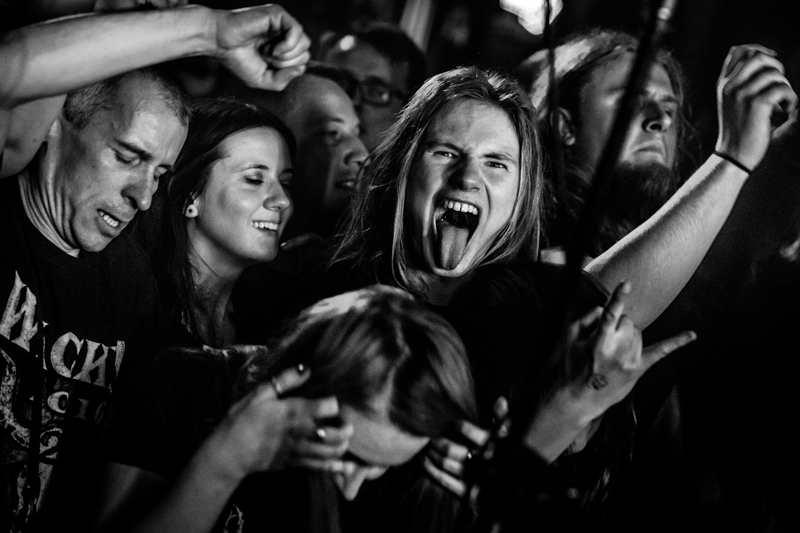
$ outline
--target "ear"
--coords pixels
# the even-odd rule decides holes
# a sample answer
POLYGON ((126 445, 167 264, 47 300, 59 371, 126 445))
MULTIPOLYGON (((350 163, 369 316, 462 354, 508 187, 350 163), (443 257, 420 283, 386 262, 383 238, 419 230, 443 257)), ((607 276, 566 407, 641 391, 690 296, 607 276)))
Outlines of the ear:
POLYGON ((194 198, 185 208, 183 213, 186 218, 194 218, 198 216, 199 212, 200 203, 198 198, 194 198))
POLYGON ((575 142, 574 124, 570 112, 562 107, 559 107, 550 113, 550 124, 562 144, 566 146, 572 146, 575 142))

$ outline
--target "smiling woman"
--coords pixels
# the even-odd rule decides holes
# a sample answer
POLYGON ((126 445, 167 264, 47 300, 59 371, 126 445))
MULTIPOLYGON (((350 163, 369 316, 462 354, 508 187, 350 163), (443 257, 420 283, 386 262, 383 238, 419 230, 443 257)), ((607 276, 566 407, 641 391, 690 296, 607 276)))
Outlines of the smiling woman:
POLYGON ((280 235, 292 213, 292 202, 288 193, 293 174, 294 137, 281 121, 269 113, 247 104, 228 100, 213 100, 195 103, 187 140, 174 168, 165 176, 164 183, 154 198, 153 209, 137 220, 135 232, 150 255, 160 289, 173 322, 171 344, 195 346, 198 342, 219 347, 236 339, 231 298, 232 288, 244 269, 250 265, 272 261, 278 252, 280 235))

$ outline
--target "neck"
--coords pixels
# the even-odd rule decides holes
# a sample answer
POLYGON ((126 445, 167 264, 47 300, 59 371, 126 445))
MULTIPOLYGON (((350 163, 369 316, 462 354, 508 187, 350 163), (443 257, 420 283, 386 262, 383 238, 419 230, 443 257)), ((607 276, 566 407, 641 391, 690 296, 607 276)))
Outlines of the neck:
POLYGON ((422 295, 427 302, 434 305, 443 307, 448 305, 460 287, 471 276, 467 275, 456 278, 441 277, 421 270, 413 270, 409 277, 411 285, 422 295))
POLYGON ((212 322, 206 326, 203 320, 198 320, 198 327, 207 330, 196 332, 206 343, 214 345, 223 345, 232 343, 235 339, 231 317, 232 313, 231 296, 235 284, 245 267, 239 266, 216 264, 209 264, 193 247, 190 259, 193 266, 193 279, 199 298, 200 304, 203 308, 201 313, 197 313, 199 318, 205 317, 212 322))
POLYGON ((58 201, 52 187, 47 187, 42 184, 55 183, 54 175, 56 171, 52 159, 47 157, 46 153, 38 154, 39 162, 38 175, 32 175, 32 170, 30 166, 18 175, 18 179, 23 207, 26 215, 36 229, 48 240, 61 250, 74 257, 78 257, 80 249, 69 245, 60 235, 55 226, 53 214, 58 212, 58 201))

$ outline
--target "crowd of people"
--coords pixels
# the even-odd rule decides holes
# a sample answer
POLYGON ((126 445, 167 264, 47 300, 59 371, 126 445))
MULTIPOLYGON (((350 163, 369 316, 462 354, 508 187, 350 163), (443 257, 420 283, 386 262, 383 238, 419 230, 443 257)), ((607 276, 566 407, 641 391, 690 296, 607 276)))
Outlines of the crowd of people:
POLYGON ((797 97, 775 52, 757 43, 731 47, 717 80, 718 134, 714 150, 699 166, 687 155, 690 132, 684 74, 669 50, 656 50, 587 238, 577 276, 564 266, 640 47, 637 38, 619 30, 596 29, 566 38, 555 50, 537 53, 509 74, 468 65, 429 76, 423 52, 397 27, 379 22, 349 34, 327 34, 314 44, 290 11, 273 4, 224 11, 175 0, 150 1, 144 10, 133 0, 80 1, 30 8, 0 40, 0 242, 6 251, 0 263, 0 458, 0 531, 25 532, 64 529, 105 532, 392 531, 664 531, 693 527, 778 531, 793 530, 792 498, 775 485, 795 473, 792 452, 772 453, 775 438, 786 444, 793 397, 781 360, 792 360, 791 319, 777 309, 797 292, 797 97), (776 130, 776 113, 790 118, 776 130))

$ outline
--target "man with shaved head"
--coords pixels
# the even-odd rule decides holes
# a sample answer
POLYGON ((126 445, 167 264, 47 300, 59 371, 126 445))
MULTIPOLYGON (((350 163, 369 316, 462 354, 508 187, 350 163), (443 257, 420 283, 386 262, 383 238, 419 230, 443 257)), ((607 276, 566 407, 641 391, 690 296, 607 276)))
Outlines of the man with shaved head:
POLYGON ((178 88, 156 64, 196 54, 213 56, 248 83, 266 89, 280 89, 304 69, 309 42, 300 25, 279 6, 269 5, 234 11, 213 10, 202 6, 80 15, 16 29, 0 36, 0 158, 0 304, 0 532, 84 530, 96 495, 96 470, 102 462, 108 414, 139 407, 125 404, 148 368, 158 335, 160 307, 149 263, 139 247, 123 231, 138 211, 148 209, 162 175, 171 169, 186 138, 189 113, 178 88), (267 40, 271 52, 263 54, 267 40))

